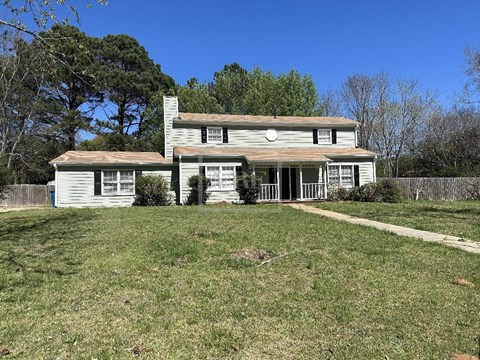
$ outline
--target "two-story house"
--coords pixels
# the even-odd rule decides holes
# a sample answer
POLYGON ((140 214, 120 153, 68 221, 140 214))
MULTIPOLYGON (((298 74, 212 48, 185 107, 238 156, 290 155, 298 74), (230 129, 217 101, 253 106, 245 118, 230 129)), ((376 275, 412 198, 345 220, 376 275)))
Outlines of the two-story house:
POLYGON ((138 152, 119 152, 69 151, 50 162, 55 168, 56 207, 127 206, 133 204, 135 193, 135 179, 143 174, 156 174, 166 177, 172 185, 172 193, 178 204, 184 204, 190 190, 187 185, 189 177, 196 174, 206 175, 211 181, 209 202, 215 203, 220 201, 237 202, 239 198, 235 188, 237 176, 243 172, 251 172, 262 179, 260 201, 316 200, 328 198, 328 189, 334 187, 352 187, 375 181, 375 154, 357 147, 357 132, 359 123, 342 117, 286 117, 179 113, 177 97, 164 97, 165 156, 158 153, 138 152))

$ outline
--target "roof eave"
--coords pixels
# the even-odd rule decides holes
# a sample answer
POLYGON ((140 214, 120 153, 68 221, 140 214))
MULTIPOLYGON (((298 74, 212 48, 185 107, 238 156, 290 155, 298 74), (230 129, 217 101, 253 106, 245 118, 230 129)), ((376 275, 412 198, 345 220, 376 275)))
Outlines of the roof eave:
POLYGON ((361 124, 355 121, 340 123, 324 123, 320 122, 304 123, 297 123, 275 122, 255 122, 239 121, 217 120, 186 120, 179 118, 174 118, 174 124, 191 125, 201 125, 220 126, 225 125, 245 127, 253 126, 270 127, 291 127, 314 128, 351 128, 355 128, 361 124))

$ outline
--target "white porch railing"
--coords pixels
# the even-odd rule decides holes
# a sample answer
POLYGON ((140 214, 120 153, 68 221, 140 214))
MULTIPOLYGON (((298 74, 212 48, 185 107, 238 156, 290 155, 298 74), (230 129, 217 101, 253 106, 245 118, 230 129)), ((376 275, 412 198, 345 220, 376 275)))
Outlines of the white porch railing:
POLYGON ((324 199, 324 188, 323 183, 304 183, 303 185, 302 183, 303 192, 303 196, 302 200, 324 199))
POLYGON ((278 200, 279 198, 278 184, 261 184, 261 187, 259 196, 259 200, 265 201, 269 201, 278 200))
MULTIPOLYGON (((303 183, 302 186, 303 191, 301 195, 297 200, 307 200, 324 199, 324 188, 323 183, 303 183)), ((279 188, 278 184, 261 184, 261 187, 259 197, 259 201, 279 201, 279 188)))

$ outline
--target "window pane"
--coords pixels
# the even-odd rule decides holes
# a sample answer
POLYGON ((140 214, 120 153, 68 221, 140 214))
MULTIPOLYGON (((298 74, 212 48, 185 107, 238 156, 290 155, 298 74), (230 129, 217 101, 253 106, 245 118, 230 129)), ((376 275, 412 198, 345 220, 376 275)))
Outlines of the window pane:
POLYGON ((350 177, 342 177, 341 182, 341 186, 344 187, 349 187, 353 186, 353 179, 350 177))
POLYGON ((110 195, 114 194, 115 196, 117 193, 117 171, 104 171, 103 174, 103 194, 110 195))
POLYGON ((318 140, 319 144, 331 144, 331 130, 323 130, 319 129, 318 132, 318 140))
POLYGON ((114 183, 104 183, 104 194, 117 194, 117 184, 116 182, 114 183))
POLYGON ((211 180, 211 189, 219 189, 220 187, 220 167, 207 167, 207 169, 206 174, 207 178, 211 180))
POLYGON ((104 182, 116 182, 117 180, 117 171, 104 171, 104 182))
POLYGON ((341 172, 342 176, 352 176, 352 167, 350 166, 342 166, 341 168, 341 172))
POLYGON ((329 175, 332 177, 338 177, 339 175, 339 167, 338 165, 336 166, 329 166, 328 169, 329 175))
POLYGON ((133 182, 133 171, 120 171, 120 181, 129 181, 133 182))
POLYGON ((226 167, 222 167, 222 189, 234 189, 235 185, 235 178, 234 167, 230 166, 224 166, 226 167))
POLYGON ((223 139, 222 138, 222 129, 220 128, 207 128, 207 142, 216 143, 221 143, 223 139))

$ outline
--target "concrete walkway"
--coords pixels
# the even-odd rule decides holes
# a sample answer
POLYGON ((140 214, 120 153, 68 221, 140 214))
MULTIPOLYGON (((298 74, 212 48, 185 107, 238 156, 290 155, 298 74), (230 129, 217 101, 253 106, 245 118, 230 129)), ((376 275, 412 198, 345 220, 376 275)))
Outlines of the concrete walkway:
POLYGON ((480 242, 473 241, 453 236, 441 234, 404 227, 384 223, 361 218, 321 209, 306 205, 296 203, 298 204, 285 204, 288 206, 311 213, 337 220, 371 227, 391 232, 398 235, 416 238, 420 239, 424 241, 440 243, 449 246, 457 248, 469 252, 480 254, 480 242))

